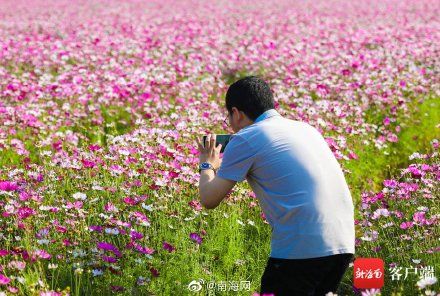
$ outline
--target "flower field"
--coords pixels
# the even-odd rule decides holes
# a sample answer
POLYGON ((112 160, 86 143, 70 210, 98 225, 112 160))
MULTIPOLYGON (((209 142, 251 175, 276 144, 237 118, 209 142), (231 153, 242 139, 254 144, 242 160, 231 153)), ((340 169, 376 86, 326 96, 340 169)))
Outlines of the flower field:
POLYGON ((321 132, 344 170, 356 210, 356 257, 379 257, 385 261, 385 286, 380 290, 358 290, 353 285, 353 266, 346 272, 338 295, 433 295, 440 292, 438 277, 439 268, 440 92, 440 7, 435 0, 332 1, 229 1, 57 0, 0 1, 0 295, 251 295, 259 291, 260 280, 270 249, 270 229, 247 182, 239 183, 216 210, 205 210, 198 201, 198 153, 195 139, 207 133, 232 133, 223 122, 226 112, 224 99, 228 86, 237 79, 249 75, 260 75, 272 87, 278 112, 287 118, 308 122, 321 132), (399 270, 401 278, 392 278, 399 270))

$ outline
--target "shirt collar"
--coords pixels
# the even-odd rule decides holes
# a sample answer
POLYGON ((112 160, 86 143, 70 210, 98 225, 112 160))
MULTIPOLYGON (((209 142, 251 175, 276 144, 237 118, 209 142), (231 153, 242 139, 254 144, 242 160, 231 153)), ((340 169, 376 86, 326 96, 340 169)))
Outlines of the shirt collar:
POLYGON ((282 116, 274 109, 271 109, 267 110, 259 116, 258 116, 254 122, 255 123, 271 117, 276 116, 282 116))

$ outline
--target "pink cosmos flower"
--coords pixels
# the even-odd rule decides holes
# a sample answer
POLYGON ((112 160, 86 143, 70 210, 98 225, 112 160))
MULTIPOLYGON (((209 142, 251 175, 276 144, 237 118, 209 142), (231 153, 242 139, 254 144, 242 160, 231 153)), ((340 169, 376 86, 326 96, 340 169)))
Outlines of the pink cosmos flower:
POLYGON ((8 286, 8 291, 13 294, 15 294, 20 290, 16 287, 12 286, 8 286))
POLYGON ((118 212, 118 209, 117 208, 113 203, 109 202, 104 206, 105 211, 108 212, 118 212))
POLYGON ((407 222, 403 222, 400 224, 400 228, 405 230, 406 229, 411 228, 413 226, 413 222, 409 221, 407 222))
POLYGON ((37 250, 32 254, 35 256, 40 259, 50 259, 52 257, 49 253, 44 250, 40 249, 42 250, 37 250))
POLYGON ((40 292, 39 296, 62 296, 62 293, 61 292, 51 291, 46 291, 44 292, 40 292))
POLYGON ((348 69, 343 69, 341 72, 342 75, 345 76, 349 76, 351 73, 352 72, 348 69))
POLYGON ((384 186, 391 188, 395 188, 398 184, 399 183, 395 180, 384 180, 383 183, 384 186))
POLYGON ((191 206, 191 207, 197 211, 201 211, 202 210, 202 206, 201 206, 200 202, 197 201, 197 200, 193 200, 187 203, 191 206))
POLYGON ((416 224, 421 225, 425 224, 426 222, 425 214, 426 214, 425 212, 421 211, 419 212, 415 212, 413 215, 413 219, 416 224))
POLYGON ((431 166, 426 164, 422 164, 421 169, 424 171, 429 171, 431 168, 431 166))
POLYGON ((26 266, 26 262, 22 261, 18 261, 14 260, 8 263, 8 267, 12 269, 23 270, 26 266))
POLYGON ((398 142, 398 138, 396 134, 392 133, 389 133, 387 137, 387 140, 390 142, 398 142))
POLYGON ((352 151, 350 151, 349 154, 349 159, 358 159, 358 157, 356 153, 352 151))
POLYGON ((5 285, 9 284, 10 280, 11 282, 10 278, 9 278, 2 274, 0 274, 0 285, 5 285))

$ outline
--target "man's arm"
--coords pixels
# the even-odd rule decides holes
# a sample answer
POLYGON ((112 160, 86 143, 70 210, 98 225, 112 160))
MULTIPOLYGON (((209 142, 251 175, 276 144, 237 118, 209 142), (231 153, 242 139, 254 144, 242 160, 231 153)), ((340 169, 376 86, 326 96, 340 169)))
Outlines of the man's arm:
MULTIPOLYGON (((206 170, 202 170, 200 174, 199 189, 200 201, 203 206, 208 209, 213 209, 219 205, 219 204, 225 197, 233 187, 235 185, 236 181, 229 180, 221 178, 215 175, 214 171, 211 169, 206 170)), ((199 138, 196 139, 200 153, 199 162, 209 162, 215 169, 219 168, 222 162, 219 156, 222 144, 219 144, 216 148, 215 146, 216 134, 208 135, 206 141, 206 147, 201 142, 199 138)))
POLYGON ((223 179, 215 175, 214 171, 210 169, 206 170, 202 170, 200 174, 199 191, 201 205, 208 209, 213 209, 217 207, 220 203, 232 189, 237 182, 232 180, 223 179))

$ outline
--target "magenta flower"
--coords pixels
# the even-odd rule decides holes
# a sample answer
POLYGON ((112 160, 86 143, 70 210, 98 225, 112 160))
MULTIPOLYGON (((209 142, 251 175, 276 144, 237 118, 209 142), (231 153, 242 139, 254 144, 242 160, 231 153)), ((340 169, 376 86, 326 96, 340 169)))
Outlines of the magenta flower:
POLYGON ((135 231, 131 231, 130 236, 132 240, 138 240, 143 238, 144 237, 143 234, 140 233, 135 231))
POLYGON ((190 239, 194 241, 195 242, 200 245, 202 243, 203 239, 196 233, 190 233, 190 239))
POLYGON ((154 249, 151 249, 147 247, 142 247, 141 245, 135 244, 134 246, 136 250, 144 254, 145 254, 149 255, 154 253, 155 252, 154 249))
POLYGON ((2 274, 0 274, 0 285, 6 285, 11 281, 10 278, 9 278, 2 274))
POLYGON ((410 172, 412 177, 418 179, 420 179, 422 176, 422 172, 420 170, 413 166, 409 166, 411 167, 408 167, 408 171, 410 172))
POLYGON ((90 231, 102 232, 103 228, 102 226, 96 225, 90 225, 89 228, 90 231))
POLYGON ((116 263, 117 261, 117 259, 113 257, 104 255, 101 256, 101 257, 103 261, 110 263, 116 263))
POLYGON ((102 148, 98 145, 89 145, 89 150, 93 152, 100 150, 102 148))
POLYGON ((84 159, 82 161, 81 159, 82 165, 83 163, 84 168, 91 168, 95 167, 96 163, 95 162, 84 159))
POLYGON ((131 197, 125 197, 123 200, 123 202, 127 204, 132 206, 137 204, 137 202, 131 197))
POLYGON ((0 181, 0 191, 16 191, 18 189, 18 185, 14 182, 6 181, 0 181))
POLYGON ((173 252, 175 249, 173 246, 165 241, 163 243, 163 249, 164 249, 170 252, 173 252))
POLYGON ((117 247, 109 243, 105 242, 98 242, 97 244, 97 248, 100 249, 107 251, 113 252, 117 257, 121 257, 121 253, 117 247))

